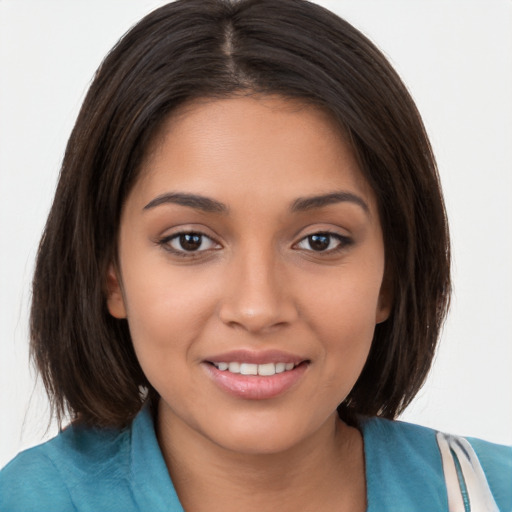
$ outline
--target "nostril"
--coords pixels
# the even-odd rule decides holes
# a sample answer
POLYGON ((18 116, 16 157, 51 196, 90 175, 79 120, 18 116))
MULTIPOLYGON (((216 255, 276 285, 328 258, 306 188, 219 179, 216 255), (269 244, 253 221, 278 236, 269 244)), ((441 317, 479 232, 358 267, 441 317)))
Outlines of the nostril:
POLYGON ((241 301, 230 300, 223 303, 218 312, 218 316, 223 323, 230 327, 243 329, 249 332, 256 332, 280 329, 287 327, 299 316, 291 301, 284 300, 263 302, 257 306, 253 304, 250 305, 241 301))

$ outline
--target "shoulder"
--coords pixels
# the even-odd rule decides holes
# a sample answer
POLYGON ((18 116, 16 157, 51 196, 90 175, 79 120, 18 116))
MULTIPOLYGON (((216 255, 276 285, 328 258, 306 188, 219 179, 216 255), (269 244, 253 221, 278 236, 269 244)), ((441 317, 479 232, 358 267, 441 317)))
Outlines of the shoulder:
MULTIPOLYGON (((445 499, 446 489, 442 458, 435 430, 417 425, 399 421, 392 421, 379 418, 370 418, 360 421, 367 451, 368 463, 379 477, 383 475, 389 479, 395 478, 412 484, 416 492, 424 495, 437 492, 441 501, 445 499)), ((501 510, 512 510, 512 447, 503 446, 476 439, 468 438, 467 440, 476 454, 483 470, 493 496, 501 510)))
POLYGON ((360 421, 363 435, 365 455, 368 498, 368 508, 370 512, 383 510, 410 511, 423 510, 426 502, 430 504, 431 510, 442 511, 448 510, 447 496, 440 454, 436 446, 435 432, 423 427, 397 421, 391 421, 379 418, 365 418, 360 421))
POLYGON ((488 481, 492 493, 501 510, 508 510, 512 511, 512 446, 505 446, 484 441, 479 439, 471 438, 467 438, 474 450, 477 456, 488 481))
POLYGON ((21 453, 0 472, 0 510, 8 512, 19 510, 24 510, 28 512, 47 509, 64 510, 74 510, 69 494, 65 484, 60 477, 58 471, 52 461, 39 446, 21 453))
POLYGON ((112 491, 126 485, 124 475, 128 471, 129 459, 129 431, 103 430, 72 426, 65 430, 52 440, 21 453, 8 464, 0 473, 0 508, 3 512, 47 510, 60 511, 80 510, 81 497, 100 496, 107 490, 112 491))

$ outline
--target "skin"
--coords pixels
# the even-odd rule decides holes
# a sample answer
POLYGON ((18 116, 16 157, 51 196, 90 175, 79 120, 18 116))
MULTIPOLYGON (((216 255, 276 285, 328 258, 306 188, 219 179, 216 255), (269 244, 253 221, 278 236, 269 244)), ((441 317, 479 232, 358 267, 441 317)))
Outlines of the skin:
POLYGON ((240 510, 241 502, 244 510, 366 510, 363 442, 359 431, 342 423, 335 411, 356 382, 369 353, 375 325, 387 319, 391 307, 387 290, 382 286, 385 266, 383 240, 374 194, 363 177, 352 152, 335 123, 321 110, 279 97, 244 96, 226 99, 197 101, 182 108, 166 122, 144 162, 141 177, 129 195, 122 213, 119 241, 118 265, 110 268, 108 307, 114 317, 128 319, 135 350, 146 376, 160 395, 156 434, 178 494, 187 511, 240 510), (304 372, 290 388, 270 399, 246 399, 226 393, 210 376, 208 359, 236 348, 256 352, 273 349, 295 355, 304 361, 304 372), (164 194, 198 194, 222 203, 227 211, 212 211, 160 199, 164 194), (296 211, 292 207, 301 198, 341 192, 351 198, 296 211), (201 233, 200 246, 187 251, 177 233, 201 233), (314 251, 310 234, 323 233, 325 245, 314 251))

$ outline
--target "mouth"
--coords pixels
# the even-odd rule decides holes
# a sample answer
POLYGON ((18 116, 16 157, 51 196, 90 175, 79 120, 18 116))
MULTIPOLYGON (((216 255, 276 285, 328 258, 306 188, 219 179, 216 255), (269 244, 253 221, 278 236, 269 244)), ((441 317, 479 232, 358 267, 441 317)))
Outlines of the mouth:
POLYGON ((244 352, 233 352, 204 361, 204 367, 212 380, 218 388, 229 395, 246 400, 264 400, 274 398, 282 395, 299 385, 306 374, 311 361, 282 353, 271 353, 259 354, 244 352))
POLYGON ((214 367, 223 372, 228 372, 234 374, 238 374, 248 376, 271 376, 282 373, 292 371, 298 364, 291 362, 270 362, 262 364, 258 364, 245 362, 232 361, 234 362, 210 362, 214 367))

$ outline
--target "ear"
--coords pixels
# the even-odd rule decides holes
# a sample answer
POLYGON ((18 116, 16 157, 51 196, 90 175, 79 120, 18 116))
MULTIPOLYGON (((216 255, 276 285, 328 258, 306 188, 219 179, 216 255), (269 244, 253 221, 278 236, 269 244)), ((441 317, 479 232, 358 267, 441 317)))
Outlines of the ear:
POLYGON ((107 307, 111 315, 116 318, 122 319, 127 317, 126 308, 119 277, 115 267, 112 263, 109 267, 107 275, 107 307))
POLYGON ((393 281, 389 276, 389 272, 386 272, 380 289, 376 313, 376 324, 381 323, 385 321, 389 318, 392 308, 393 304, 393 281))

